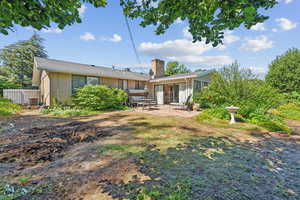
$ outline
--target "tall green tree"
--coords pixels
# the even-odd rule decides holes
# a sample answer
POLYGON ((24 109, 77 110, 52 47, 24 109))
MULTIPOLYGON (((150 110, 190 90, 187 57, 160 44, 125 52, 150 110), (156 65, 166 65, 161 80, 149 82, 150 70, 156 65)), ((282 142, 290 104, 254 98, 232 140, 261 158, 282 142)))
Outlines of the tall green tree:
POLYGON ((300 50, 295 48, 291 48, 293 49, 290 49, 282 55, 277 57, 269 66, 269 71, 266 77, 266 79, 267 83, 276 88, 277 88, 283 92, 294 92, 292 91, 300 92, 300 50))
MULTIPOLYGON (((156 25, 156 34, 162 34, 177 20, 185 20, 189 25, 189 30, 193 37, 194 41, 200 41, 205 39, 207 43, 211 43, 215 46, 221 43, 223 38, 224 30, 228 29, 232 30, 243 25, 248 29, 257 23, 265 21, 268 17, 262 14, 262 11, 269 9, 277 4, 277 0, 120 0, 120 3, 126 16, 133 18, 141 18, 140 26, 156 25)), ((31 26, 36 29, 40 29, 50 27, 51 22, 56 23, 60 29, 63 29, 65 26, 81 22, 80 14, 78 10, 84 3, 89 3, 96 7, 105 7, 107 4, 107 0, 15 0, 11 1, 3 0, 0 3, 0 33, 7 34, 17 24, 23 26, 31 26)))
POLYGON ((167 76, 169 76, 179 74, 187 73, 191 72, 185 65, 181 64, 180 64, 176 61, 172 62, 168 62, 166 67, 165 74, 167 76))
POLYGON ((44 47, 42 43, 45 40, 35 33, 34 35, 27 40, 19 41, 13 44, 7 46, 0 50, 0 63, 2 63, 1 69, 2 73, 5 73, 7 77, 11 80, 24 87, 29 86, 31 83, 33 68, 34 63, 33 61, 35 56, 38 57, 46 58, 47 54, 44 47))

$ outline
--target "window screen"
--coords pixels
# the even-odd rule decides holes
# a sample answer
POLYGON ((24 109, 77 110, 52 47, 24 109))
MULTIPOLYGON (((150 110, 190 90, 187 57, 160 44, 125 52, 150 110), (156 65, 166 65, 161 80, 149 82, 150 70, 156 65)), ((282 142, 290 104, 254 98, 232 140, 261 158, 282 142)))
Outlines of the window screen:
POLYGON ((87 77, 87 84, 90 85, 99 85, 100 83, 100 78, 98 77, 87 77))
POLYGON ((197 80, 194 80, 194 93, 200 92, 202 88, 201 81, 197 80))
POLYGON ((72 78, 72 93, 76 92, 76 89, 83 87, 85 84, 86 86, 86 78, 85 76, 81 76, 73 75, 72 78))
POLYGON ((145 83, 141 81, 136 81, 135 84, 135 89, 139 89, 143 90, 145 87, 145 83))

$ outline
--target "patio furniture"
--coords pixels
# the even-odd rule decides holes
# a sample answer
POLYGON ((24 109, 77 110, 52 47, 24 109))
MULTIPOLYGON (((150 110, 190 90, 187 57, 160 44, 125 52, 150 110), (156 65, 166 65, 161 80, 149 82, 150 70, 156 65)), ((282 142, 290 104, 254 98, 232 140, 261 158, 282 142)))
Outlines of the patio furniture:
POLYGON ((190 108, 189 109, 190 104, 189 103, 192 96, 193 95, 189 95, 186 100, 185 103, 181 103, 173 102, 170 103, 171 106, 177 106, 184 110, 189 110, 190 108))
POLYGON ((144 110, 145 107, 148 107, 149 111, 151 108, 151 106, 156 105, 157 105, 156 101, 154 99, 150 98, 144 98, 143 101, 142 105, 144 110))

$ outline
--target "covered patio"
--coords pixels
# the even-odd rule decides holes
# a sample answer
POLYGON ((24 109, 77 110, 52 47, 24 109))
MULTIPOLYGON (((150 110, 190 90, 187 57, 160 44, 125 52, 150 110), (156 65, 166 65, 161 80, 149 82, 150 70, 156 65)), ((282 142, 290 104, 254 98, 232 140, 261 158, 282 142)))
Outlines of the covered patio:
POLYGON ((173 116, 189 118, 194 117, 200 113, 199 111, 189 111, 182 109, 181 108, 177 106, 167 105, 154 105, 156 106, 152 106, 148 109, 143 109, 142 107, 138 107, 134 108, 135 113, 136 112, 139 112, 149 114, 161 116, 173 116))

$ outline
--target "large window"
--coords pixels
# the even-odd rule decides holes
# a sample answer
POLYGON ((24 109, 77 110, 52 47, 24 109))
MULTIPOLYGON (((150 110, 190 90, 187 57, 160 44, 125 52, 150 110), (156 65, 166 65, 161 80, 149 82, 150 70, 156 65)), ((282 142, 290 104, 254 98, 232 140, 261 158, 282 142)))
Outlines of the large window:
POLYGON ((196 93, 200 92, 202 88, 202 84, 201 81, 197 80, 194 80, 194 93, 196 93))
POLYGON ((86 85, 99 85, 100 83, 100 78, 98 77, 81 76, 79 76, 81 75, 73 75, 72 78, 72 93, 76 92, 76 89, 83 87, 86 85))
POLYGON ((197 80, 194 80, 194 93, 200 92, 201 90, 209 86, 209 82, 197 80))
POLYGON ((99 85, 100 83, 100 78, 98 77, 87 77, 87 84, 90 85, 99 85))
POLYGON ((145 82, 141 81, 135 81, 135 89, 137 89, 144 90, 145 86, 145 82))
POLYGON ((73 75, 72 78, 72 93, 76 92, 76 89, 83 87, 85 84, 86 86, 86 77, 84 76, 73 75))

